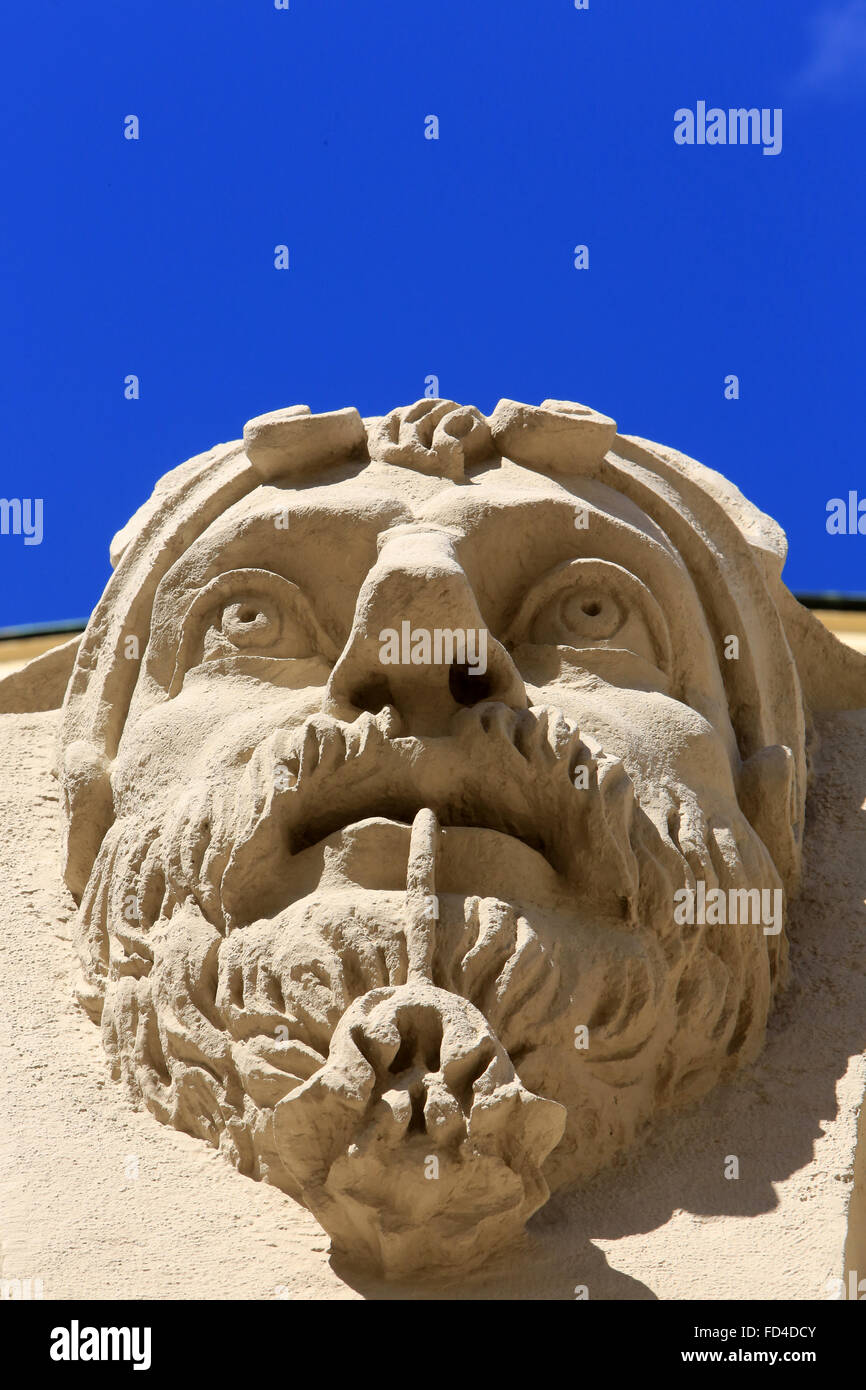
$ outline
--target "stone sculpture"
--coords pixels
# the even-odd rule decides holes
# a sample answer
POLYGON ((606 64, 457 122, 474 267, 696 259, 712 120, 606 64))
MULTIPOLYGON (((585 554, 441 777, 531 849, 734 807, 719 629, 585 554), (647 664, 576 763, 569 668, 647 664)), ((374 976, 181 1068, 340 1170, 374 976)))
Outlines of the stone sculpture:
MULTIPOLYGON (((585 1180, 612 1163, 664 1108, 694 1101, 758 1052, 787 958, 782 906, 797 889, 803 831, 809 708, 826 694, 814 622, 783 588, 784 535, 720 475, 671 450, 617 434, 613 420, 571 402, 500 403, 489 417, 450 401, 427 399, 379 418, 295 407, 251 420, 241 441, 215 448, 168 473, 112 545, 114 573, 82 639, 63 708, 59 764, 67 823, 66 881, 79 903, 80 1001, 100 1027, 113 1072, 157 1118, 218 1146, 243 1173, 274 1183, 313 1210, 341 1255, 392 1277, 476 1265, 519 1232, 553 1187, 585 1180)), ((838 705, 864 703, 861 657, 832 673, 838 705)))

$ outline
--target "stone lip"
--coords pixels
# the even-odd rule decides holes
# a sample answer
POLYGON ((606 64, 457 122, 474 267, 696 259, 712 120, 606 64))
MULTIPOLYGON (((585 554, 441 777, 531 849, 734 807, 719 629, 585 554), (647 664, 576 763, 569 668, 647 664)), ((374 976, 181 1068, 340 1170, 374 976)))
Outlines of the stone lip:
POLYGON ((619 761, 606 755, 593 740, 591 750, 576 727, 554 709, 514 710, 499 702, 460 712, 454 737, 435 739, 390 737, 373 717, 363 714, 353 725, 318 714, 290 737, 279 732, 260 746, 247 765, 240 797, 251 806, 249 828, 235 843, 220 887, 227 914, 235 925, 256 916, 278 911, 301 891, 311 891, 322 844, 333 835, 367 819, 409 822, 424 805, 432 808, 455 844, 459 828, 498 833, 499 838, 479 838, 491 877, 497 872, 498 849, 505 839, 513 853, 511 863, 528 887, 535 870, 541 895, 553 899, 561 884, 571 884, 571 896, 619 916, 638 891, 638 869, 629 837, 635 806, 633 784, 619 761), (576 789, 571 778, 577 762, 587 769, 586 786, 576 789), (263 861, 280 868, 263 883, 260 867, 263 861))
MULTIPOLYGON (((501 897, 511 901, 525 901, 570 915, 575 911, 573 886, 553 869, 541 853, 514 836, 488 827, 442 825, 437 873, 437 892, 501 897)), ((373 815, 355 820, 286 858, 284 884, 292 902, 316 889, 337 891, 350 886, 387 891, 401 891, 405 888, 411 830, 409 821, 373 815)))

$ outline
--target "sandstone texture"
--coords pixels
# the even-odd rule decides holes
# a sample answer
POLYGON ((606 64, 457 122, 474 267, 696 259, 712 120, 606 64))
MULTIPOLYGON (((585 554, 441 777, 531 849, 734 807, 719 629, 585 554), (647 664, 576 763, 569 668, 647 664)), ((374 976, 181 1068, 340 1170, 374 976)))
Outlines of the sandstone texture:
POLYGON ((572 402, 500 403, 490 416, 451 401, 425 400, 378 418, 294 407, 249 421, 242 441, 217 447, 169 472, 112 544, 113 575, 85 633, 0 681, 5 905, 2 954, 8 1210, 3 1273, 40 1275, 62 1296, 120 1296, 499 1297, 823 1297, 826 1283, 864 1264, 864 1175, 855 1158, 864 1073, 863 805, 866 794, 866 656, 839 643, 783 586, 784 534, 722 477, 673 450, 618 434, 613 420, 572 402), (83 1247, 109 1232, 95 1267, 69 1248, 77 1222, 83 1247), (26 1165, 46 1197, 34 1220, 26 1165), (212 1164, 215 1150, 257 1185, 212 1164))

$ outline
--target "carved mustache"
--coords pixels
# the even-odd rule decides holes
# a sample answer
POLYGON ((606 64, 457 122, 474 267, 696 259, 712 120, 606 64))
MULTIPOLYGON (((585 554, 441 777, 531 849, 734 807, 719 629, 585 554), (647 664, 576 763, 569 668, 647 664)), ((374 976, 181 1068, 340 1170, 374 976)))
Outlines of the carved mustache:
MULTIPOLYGON (((364 714, 350 724, 317 713, 296 730, 276 730, 253 751, 235 787, 211 780, 194 782, 159 822, 137 827, 118 821, 106 837, 82 903, 83 918, 94 923, 113 921, 115 931, 147 959, 146 927, 193 895, 202 913, 221 932, 273 914, 288 905, 278 866, 343 826, 376 815, 411 823, 420 809, 429 806, 442 826, 484 827, 518 838, 545 857, 589 902, 598 901, 607 915, 624 916, 633 908, 638 888, 638 861, 630 840, 635 809, 633 784, 619 760, 608 757, 557 710, 543 706, 520 711, 492 702, 459 712, 452 737, 431 739, 402 736, 393 710, 364 714), (131 917, 123 899, 133 888, 136 907, 131 917), (586 787, 574 787, 576 769, 585 771, 586 787)), ((108 958, 103 938, 96 952, 104 969, 108 958)))
POLYGON ((411 823, 420 808, 429 807, 443 826, 484 827, 519 838, 543 855, 564 879, 570 896, 632 925, 645 918, 661 922, 656 904, 671 901, 674 888, 704 880, 709 890, 730 878, 725 862, 734 847, 748 883, 775 882, 767 852, 734 805, 726 850, 709 824, 695 794, 674 783, 656 786, 653 801, 639 805, 628 771, 552 706, 518 711, 492 701, 460 712, 448 738, 403 737, 392 709, 345 723, 318 713, 296 730, 276 730, 254 749, 236 785, 200 780, 175 800, 164 820, 134 829, 118 821, 106 837, 82 904, 83 920, 91 921, 100 974, 107 966, 104 926, 110 918, 121 936, 144 943, 146 926, 192 895, 206 918, 221 932, 279 913, 292 899, 278 868, 321 838, 354 821, 378 815, 411 823), (107 903, 108 884, 133 886, 142 921, 131 922, 118 888, 107 903), (585 787, 573 785, 577 769, 585 769, 585 787))
POLYGON ((620 760, 608 756, 559 711, 545 706, 518 711, 494 701, 459 712, 448 738, 402 737, 395 713, 389 708, 349 723, 316 713, 299 730, 274 732, 255 750, 242 776, 233 820, 238 829, 220 884, 220 898, 233 926, 248 920, 253 902, 255 917, 280 909, 279 886, 273 901, 263 905, 260 866, 297 854, 360 818, 383 817, 411 824, 419 810, 429 806, 443 826, 485 828, 515 837, 540 854, 586 899, 619 916, 633 915, 639 884, 638 863, 630 839, 635 807, 633 783, 620 760))

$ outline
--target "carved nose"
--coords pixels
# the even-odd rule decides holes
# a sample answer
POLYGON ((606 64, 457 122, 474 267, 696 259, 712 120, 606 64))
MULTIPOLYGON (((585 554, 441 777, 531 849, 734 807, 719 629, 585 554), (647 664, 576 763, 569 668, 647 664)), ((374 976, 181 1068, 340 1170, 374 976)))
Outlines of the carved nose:
POLYGON ((388 705, 400 712, 404 732, 432 736, 444 734, 451 718, 460 708, 489 700, 501 701, 516 708, 526 708, 527 696, 521 677, 506 651, 487 628, 466 575, 454 553, 454 535, 443 528, 412 526, 394 528, 384 537, 377 562, 368 575, 358 597, 352 631, 328 683, 325 708, 339 718, 354 719, 363 711, 376 712, 388 705))

